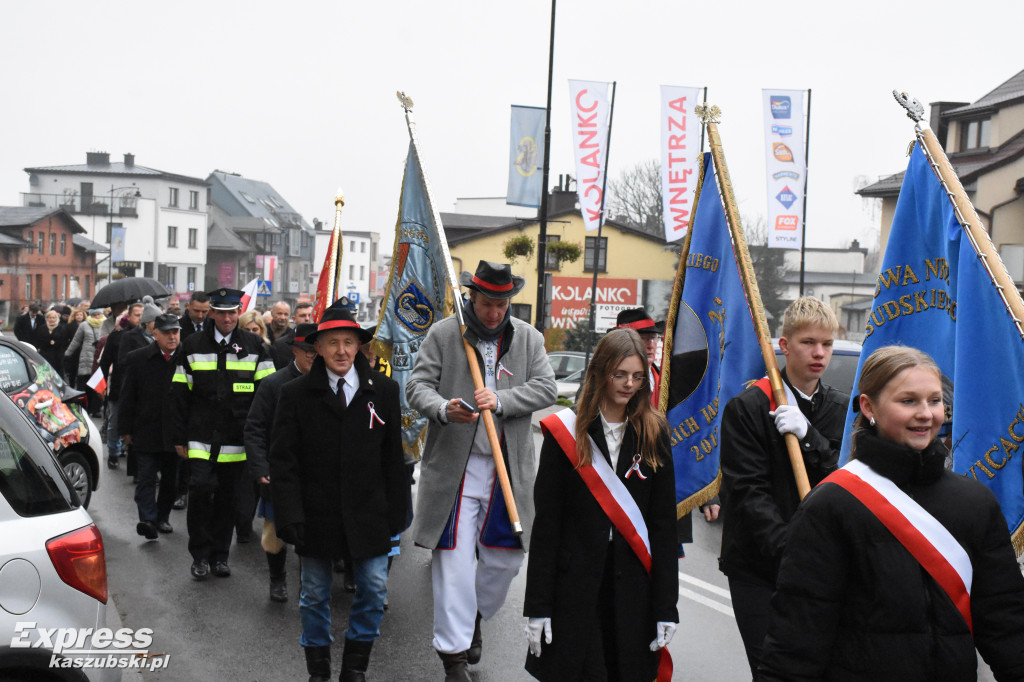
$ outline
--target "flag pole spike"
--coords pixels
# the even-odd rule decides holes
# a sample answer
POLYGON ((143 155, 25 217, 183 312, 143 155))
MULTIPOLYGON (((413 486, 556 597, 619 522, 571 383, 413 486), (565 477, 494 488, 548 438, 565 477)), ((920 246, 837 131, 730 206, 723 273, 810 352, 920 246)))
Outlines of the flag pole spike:
MULTIPOLYGON (((776 405, 787 405, 786 396, 767 325, 764 308, 744 235, 735 197, 717 125, 721 115, 719 107, 705 104, 694 108, 707 130, 710 149, 714 160, 716 174, 719 180, 719 189, 735 252, 741 282, 745 293, 776 405)), ((788 433, 784 437, 800 500, 811 490, 798 440, 794 434, 788 433)))
POLYGON ((1024 339, 1024 301, 994 246, 989 235, 934 133, 924 120, 922 104, 905 93, 893 92, 894 99, 907 111, 908 117, 915 121, 915 134, 930 164, 936 174, 952 205, 957 219, 982 263, 1017 329, 1019 335, 1024 339))
MULTIPOLYGON (((432 192, 421 157, 412 114, 413 101, 403 92, 399 91, 397 95, 405 114, 413 151, 419 163, 426 201, 433 216, 440 248, 444 259, 452 294, 452 305, 463 336, 462 341, 475 389, 485 388, 485 383, 480 369, 476 350, 465 337, 466 325, 462 312, 460 286, 453 265, 441 219, 433 199, 432 192)), ((483 420, 489 443, 491 447, 497 475, 505 501, 509 519, 515 534, 520 536, 523 531, 491 410, 481 409, 479 418, 483 420)))

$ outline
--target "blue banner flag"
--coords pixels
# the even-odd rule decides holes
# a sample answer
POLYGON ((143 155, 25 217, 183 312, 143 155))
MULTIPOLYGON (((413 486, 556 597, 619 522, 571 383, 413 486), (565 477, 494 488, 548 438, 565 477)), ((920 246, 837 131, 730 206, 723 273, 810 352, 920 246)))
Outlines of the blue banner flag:
MULTIPOLYGON (((865 358, 882 346, 897 344, 915 347, 931 355, 941 370, 948 422, 942 431, 953 450, 953 471, 983 482, 997 495, 1018 553, 1024 548, 1024 419, 1024 379, 1016 369, 1024 366, 1024 342, 988 272, 957 219, 951 201, 919 143, 914 147, 900 193, 870 313, 857 374, 858 381, 865 358)), ((847 416, 841 462, 848 461, 855 399, 847 416)))
POLYGON ((545 108, 512 105, 511 112, 509 174, 506 204, 539 208, 542 192, 542 161, 544 154, 544 142, 545 108))
POLYGON ((402 188, 391 268, 373 347, 377 354, 388 359, 392 367, 392 377, 399 385, 402 410, 403 444, 407 457, 419 459, 426 436, 427 419, 408 406, 404 389, 415 362, 420 344, 433 323, 452 313, 452 295, 447 278, 447 269, 431 207, 428 201, 424 177, 412 142, 410 142, 402 188))
POLYGON ((669 371, 669 393, 666 414, 669 426, 676 480, 677 513, 681 516, 716 495, 720 479, 721 411, 731 398, 766 373, 751 314, 741 282, 728 226, 721 200, 710 154, 705 153, 695 202, 696 210, 684 268, 680 268, 683 284, 675 315, 669 371))

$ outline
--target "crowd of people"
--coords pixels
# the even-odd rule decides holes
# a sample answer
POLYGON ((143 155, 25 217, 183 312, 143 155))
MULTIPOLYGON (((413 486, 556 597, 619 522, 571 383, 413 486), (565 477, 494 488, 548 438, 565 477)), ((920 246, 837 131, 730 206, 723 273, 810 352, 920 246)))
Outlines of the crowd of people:
MULTIPOLYGON (((692 537, 688 514, 678 519, 668 423, 658 404, 661 373, 655 359, 665 327, 642 308, 624 311, 597 344, 574 405, 542 418, 543 444, 536 453, 530 420, 556 402, 556 384, 540 332, 510 314, 510 301, 526 284, 508 265, 481 261, 475 272, 463 272, 462 328, 452 315, 426 332, 406 387, 407 403, 430 422, 413 506, 414 469, 403 452, 401 399, 388 362, 369 349, 374 330, 363 329, 341 300, 313 321, 311 305, 278 303, 266 314, 240 311, 243 292, 227 288, 193 295, 180 316, 147 299, 118 309, 29 310, 14 329, 81 387, 99 366, 107 377, 107 427, 108 467, 118 468, 123 454, 136 481, 137 533, 148 541, 171 532, 170 510, 186 509, 190 574, 197 581, 230 577, 230 545, 251 540, 254 514, 262 516, 270 601, 288 601, 286 560, 290 545, 300 557, 300 637, 310 681, 331 680, 331 588, 335 573, 345 571, 345 587, 354 594, 343 639, 341 681, 365 680, 387 601, 388 572, 404 532, 431 554, 434 647, 446 682, 465 682, 485 652, 480 623, 497 615, 527 557, 524 654, 526 671, 540 680, 668 680, 673 674, 668 650, 678 623, 678 562, 692 537), (513 519, 502 490, 503 468, 519 512, 513 519)), ((839 326, 831 307, 805 296, 786 308, 780 341, 786 404, 776 404, 767 378, 755 382, 723 406, 720 497, 701 508, 707 521, 723 518, 720 567, 727 577, 737 624, 754 680, 975 680, 979 651, 999 680, 1024 680, 1024 583, 997 500, 983 485, 949 471, 947 445, 937 435, 945 419, 940 371, 928 356, 910 347, 879 348, 865 360, 853 404, 858 411, 851 462, 839 467, 845 417, 851 397, 822 383, 839 326), (794 436, 813 491, 801 501, 785 440, 794 436)))

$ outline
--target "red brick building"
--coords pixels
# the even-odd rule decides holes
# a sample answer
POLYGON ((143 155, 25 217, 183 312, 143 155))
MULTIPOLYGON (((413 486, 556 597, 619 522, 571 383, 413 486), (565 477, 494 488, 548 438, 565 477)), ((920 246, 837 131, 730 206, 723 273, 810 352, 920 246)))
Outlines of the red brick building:
POLYGON ((76 297, 90 299, 95 291, 96 253, 108 251, 105 247, 84 238, 85 229, 68 213, 61 209, 29 207, 0 207, 0 317, 6 326, 11 325, 23 306, 35 300, 48 304, 76 297))

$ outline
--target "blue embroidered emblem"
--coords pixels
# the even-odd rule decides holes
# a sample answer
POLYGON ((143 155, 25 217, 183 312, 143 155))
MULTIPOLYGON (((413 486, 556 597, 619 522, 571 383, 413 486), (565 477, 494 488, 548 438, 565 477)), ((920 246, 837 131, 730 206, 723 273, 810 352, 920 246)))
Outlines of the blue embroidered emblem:
POLYGON ((434 305, 414 280, 410 281, 406 288, 396 297, 394 308, 396 316, 405 326, 415 333, 422 334, 429 329, 434 320, 434 305))

